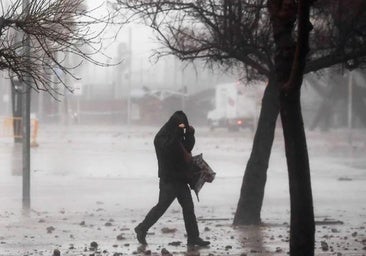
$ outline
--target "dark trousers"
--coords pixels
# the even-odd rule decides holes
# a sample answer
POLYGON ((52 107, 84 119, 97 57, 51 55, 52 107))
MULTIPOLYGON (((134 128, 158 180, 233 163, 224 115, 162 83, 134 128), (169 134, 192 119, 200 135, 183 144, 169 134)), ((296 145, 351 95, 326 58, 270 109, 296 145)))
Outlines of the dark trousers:
POLYGON ((179 203, 182 207, 184 220, 187 236, 189 240, 199 238, 199 233, 196 218, 194 211, 194 207, 190 189, 187 183, 179 182, 170 182, 160 179, 159 186, 160 190, 159 195, 159 200, 157 204, 149 211, 144 220, 140 223, 138 227, 142 230, 147 232, 148 229, 156 223, 158 219, 162 216, 174 200, 177 198, 179 203))

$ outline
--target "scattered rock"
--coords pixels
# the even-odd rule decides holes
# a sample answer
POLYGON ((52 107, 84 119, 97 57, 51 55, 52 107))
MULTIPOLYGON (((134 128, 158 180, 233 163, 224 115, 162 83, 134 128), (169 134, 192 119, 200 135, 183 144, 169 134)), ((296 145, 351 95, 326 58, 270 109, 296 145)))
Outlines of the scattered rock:
POLYGON ((165 227, 161 229, 162 233, 174 233, 178 230, 175 228, 171 228, 165 227))
POLYGON ((340 177, 339 176, 338 181, 352 181, 352 179, 348 177, 340 177))
POLYGON ((275 251, 277 253, 283 252, 282 248, 278 247, 277 247, 275 251))
POLYGON ((176 246, 180 246, 182 242, 180 241, 172 241, 174 242, 170 242, 168 245, 176 246))
POLYGON ((327 242, 323 241, 321 241, 321 249, 324 251, 328 251, 329 250, 329 246, 328 246, 327 242))
POLYGON ((124 238, 123 234, 119 234, 119 236, 118 234, 116 238, 118 239, 116 240, 125 240, 125 236, 124 238))
POLYGON ((164 247, 161 251, 161 255, 164 256, 172 256, 172 254, 165 248, 164 247))
POLYGON ((94 241, 92 242, 91 242, 90 246, 90 250, 95 251, 98 247, 98 243, 94 241))
POLYGON ((53 255, 51 256, 61 256, 61 252, 57 249, 56 248, 53 252, 53 255))
POLYGON ((51 233, 56 229, 52 226, 50 226, 46 228, 47 232, 47 233, 51 233))
POLYGON ((226 247, 225 245, 225 250, 229 250, 233 248, 232 247, 231 245, 227 245, 226 247))

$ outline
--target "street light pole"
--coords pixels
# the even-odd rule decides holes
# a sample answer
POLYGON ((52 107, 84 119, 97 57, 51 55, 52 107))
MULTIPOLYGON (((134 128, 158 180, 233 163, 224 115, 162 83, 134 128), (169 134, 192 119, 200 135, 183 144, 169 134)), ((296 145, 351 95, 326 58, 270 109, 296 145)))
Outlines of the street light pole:
POLYGON ((130 127, 131 119, 131 92, 132 74, 132 31, 131 27, 129 27, 128 34, 129 60, 129 70, 128 83, 127 108, 127 126, 130 127))
POLYGON ((348 73, 348 123, 349 143, 352 143, 352 131, 353 107, 353 72, 351 69, 348 73))
MULTIPOLYGON (((22 136, 23 170, 23 209, 25 212, 29 212, 30 206, 30 99, 31 101, 30 92, 30 83, 31 83, 29 75, 25 75, 23 82, 22 119, 22 136)), ((24 48, 25 49, 24 53, 28 63, 29 63, 30 59, 30 40, 29 35, 26 35, 25 43, 24 48)), ((23 12, 28 15, 29 9, 29 0, 23 0, 22 4, 23 12)))

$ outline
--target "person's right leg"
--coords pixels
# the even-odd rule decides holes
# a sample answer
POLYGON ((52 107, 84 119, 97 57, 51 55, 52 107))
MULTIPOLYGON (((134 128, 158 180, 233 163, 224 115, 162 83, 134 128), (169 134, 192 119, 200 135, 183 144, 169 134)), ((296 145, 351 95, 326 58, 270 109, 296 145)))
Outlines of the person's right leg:
POLYGON ((147 244, 146 241, 146 234, 149 228, 154 225, 157 221, 165 212, 174 200, 176 198, 174 184, 160 180, 159 185, 160 190, 159 193, 159 200, 157 204, 150 210, 143 221, 139 225, 135 227, 135 233, 136 231, 138 241, 143 244, 147 244))

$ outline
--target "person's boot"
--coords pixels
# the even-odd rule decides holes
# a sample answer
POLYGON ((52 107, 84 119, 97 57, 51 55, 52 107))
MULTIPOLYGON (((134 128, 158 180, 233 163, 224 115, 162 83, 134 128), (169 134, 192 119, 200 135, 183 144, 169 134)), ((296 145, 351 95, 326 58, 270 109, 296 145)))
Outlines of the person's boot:
POLYGON ((135 227, 135 230, 134 228, 137 238, 137 239, 141 244, 146 245, 147 245, 146 238, 146 234, 148 233, 140 228, 142 227, 139 227, 139 225, 135 227))
POLYGON ((194 239, 188 239, 187 244, 189 246, 199 246, 204 247, 210 245, 210 242, 208 241, 206 241, 199 237, 198 237, 194 239))

